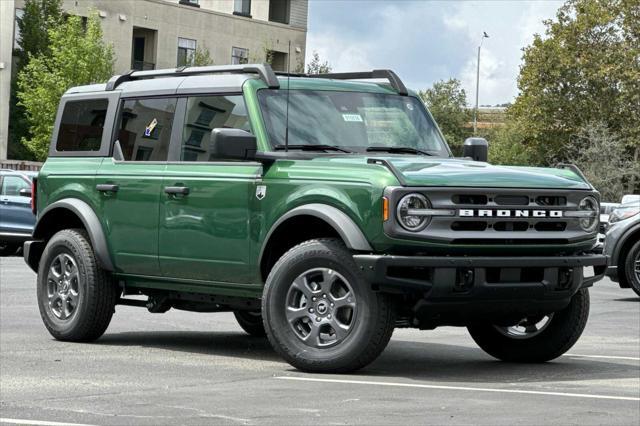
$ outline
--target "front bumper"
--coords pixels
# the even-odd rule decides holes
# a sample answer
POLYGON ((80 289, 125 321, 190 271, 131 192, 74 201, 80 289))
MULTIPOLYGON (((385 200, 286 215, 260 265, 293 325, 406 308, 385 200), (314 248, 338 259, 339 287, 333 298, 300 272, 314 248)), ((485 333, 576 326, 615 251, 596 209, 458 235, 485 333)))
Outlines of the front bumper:
POLYGON ((465 313, 469 316, 488 315, 503 316, 557 311, 567 306, 574 294, 581 288, 589 287, 604 276, 607 262, 607 257, 598 253, 574 256, 520 257, 442 257, 375 255, 355 255, 354 260, 369 282, 382 291, 418 294, 422 307, 432 313, 465 313), (584 267, 593 266, 594 276, 584 276, 584 267))

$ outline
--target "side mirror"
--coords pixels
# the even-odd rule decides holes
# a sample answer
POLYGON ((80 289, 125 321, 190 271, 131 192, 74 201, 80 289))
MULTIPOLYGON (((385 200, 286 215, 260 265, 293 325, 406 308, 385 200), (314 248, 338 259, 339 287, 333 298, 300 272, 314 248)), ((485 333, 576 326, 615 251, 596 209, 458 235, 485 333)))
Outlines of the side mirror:
POLYGON ((31 189, 25 188, 19 190, 19 195, 23 197, 31 197, 32 195, 31 189))
POLYGON ((246 131, 240 129, 220 128, 216 128, 211 131, 210 141, 211 145, 211 156, 218 159, 241 160, 255 160, 257 148, 257 141, 254 135, 246 131))
POLYGON ((463 157, 469 157, 475 161, 479 161, 486 162, 488 158, 488 143, 486 139, 477 137, 470 137, 465 140, 463 147, 463 157))

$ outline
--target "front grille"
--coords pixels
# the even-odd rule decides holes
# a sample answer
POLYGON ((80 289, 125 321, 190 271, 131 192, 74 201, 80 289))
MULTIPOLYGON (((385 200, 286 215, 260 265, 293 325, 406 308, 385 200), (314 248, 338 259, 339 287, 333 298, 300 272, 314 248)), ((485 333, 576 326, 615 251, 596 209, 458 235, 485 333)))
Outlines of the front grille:
MULTIPOLYGON (((595 235, 588 234, 581 229, 578 218, 565 217, 563 212, 578 210, 579 203, 586 196, 597 196, 596 192, 583 190, 512 189, 448 188, 389 188, 385 194, 389 199, 391 205, 397 205, 400 198, 408 193, 419 192, 429 199, 431 209, 453 212, 453 215, 444 215, 432 216, 428 225, 418 233, 404 230, 393 216, 384 225, 385 233, 393 237, 415 239, 442 244, 477 246, 494 245, 498 246, 519 245, 565 245, 575 243, 587 244, 595 235)), ((397 214, 395 209, 390 209, 393 215, 397 214)))

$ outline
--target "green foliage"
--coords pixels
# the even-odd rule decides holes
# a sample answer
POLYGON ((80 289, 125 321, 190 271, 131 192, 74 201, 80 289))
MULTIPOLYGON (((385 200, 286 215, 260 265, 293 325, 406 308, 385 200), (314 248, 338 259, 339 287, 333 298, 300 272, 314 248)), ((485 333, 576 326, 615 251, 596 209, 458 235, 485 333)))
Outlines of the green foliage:
POLYGON ((317 51, 312 52, 312 58, 307 67, 307 74, 324 74, 332 72, 332 68, 328 61, 323 61, 317 51))
POLYGON ((456 79, 435 82, 432 87, 424 91, 419 92, 420 97, 429 109, 444 135, 448 143, 456 156, 461 156, 462 152, 462 145, 467 137, 471 136, 471 131, 468 124, 472 117, 471 113, 467 108, 466 92, 462 87, 460 81, 456 79))
POLYGON ((521 124, 515 121, 508 121, 505 126, 492 129, 488 134, 483 136, 489 140, 489 162, 493 164, 530 166, 538 164, 541 162, 535 157, 536 153, 530 148, 522 143, 526 134, 521 124))
POLYGON ((629 159, 634 146, 640 145, 640 69, 637 62, 640 55, 640 7, 637 0, 568 0, 558 11, 555 19, 546 21, 546 31, 544 36, 536 35, 532 44, 524 49, 523 64, 518 80, 520 92, 513 106, 509 110, 509 118, 518 122, 522 130, 522 142, 537 152, 537 157, 550 164, 567 159, 569 148, 576 134, 592 122, 603 122, 607 129, 616 134, 627 148, 622 155, 629 159))
POLYGON ((98 14, 91 14, 84 30, 81 17, 69 16, 65 22, 49 30, 50 45, 48 54, 44 53, 30 58, 29 64, 18 75, 18 96, 20 103, 25 109, 30 127, 29 136, 24 138, 23 142, 39 161, 46 158, 58 104, 65 91, 74 86, 106 81, 113 73, 114 56, 112 47, 104 44, 98 14))
POLYGON ((22 17, 17 19, 17 25, 22 38, 18 42, 18 47, 15 51, 16 60, 12 74, 10 104, 8 157, 13 159, 34 160, 35 156, 20 142, 28 133, 28 125, 25 108, 19 105, 17 96, 18 86, 17 77, 21 70, 28 65, 30 57, 49 53, 50 43, 48 29, 58 27, 63 21, 63 13, 61 7, 62 0, 25 0, 22 17))
POLYGON ((191 55, 189 59, 189 63, 193 66, 204 66, 213 65, 213 59, 210 54, 209 50, 205 47, 197 46, 195 51, 191 55))
POLYGON ((628 188, 635 186, 635 194, 640 190, 636 184, 640 179, 640 162, 632 160, 626 153, 626 148, 623 140, 608 129, 606 124, 602 122, 588 123, 584 128, 580 129, 567 153, 568 159, 579 167, 600 193, 603 201, 618 202, 624 194, 629 193, 628 188))

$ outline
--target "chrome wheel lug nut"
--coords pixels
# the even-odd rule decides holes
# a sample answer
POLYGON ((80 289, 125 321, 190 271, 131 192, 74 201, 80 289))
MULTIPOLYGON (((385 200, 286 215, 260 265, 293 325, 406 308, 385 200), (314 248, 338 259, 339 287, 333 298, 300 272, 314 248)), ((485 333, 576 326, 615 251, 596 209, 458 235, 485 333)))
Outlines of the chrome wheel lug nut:
POLYGON ((316 317, 316 321, 319 321, 317 322, 321 321, 321 318, 320 317, 316 317))
POLYGON ((311 307, 309 310, 309 313, 313 313, 314 311, 313 307, 312 309, 311 307))
POLYGON ((313 302, 317 301, 317 297, 313 296, 315 297, 312 297, 312 301, 315 301, 313 302))
POLYGON ((333 317, 329 314, 328 317, 330 319, 333 317))
POLYGON ((326 294, 325 294, 323 294, 323 298, 325 298, 326 300, 327 296, 326 294))
POLYGON ((332 301, 330 304, 331 307, 334 307, 334 303, 332 301))

